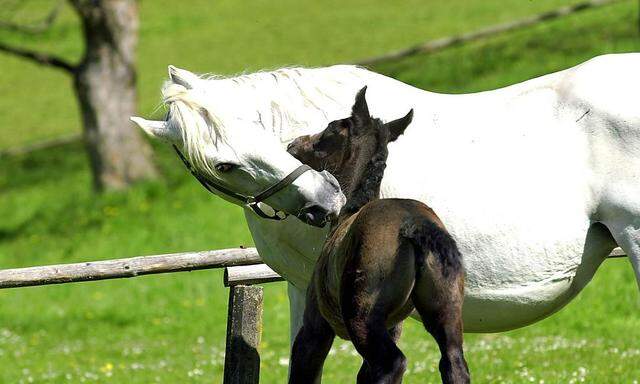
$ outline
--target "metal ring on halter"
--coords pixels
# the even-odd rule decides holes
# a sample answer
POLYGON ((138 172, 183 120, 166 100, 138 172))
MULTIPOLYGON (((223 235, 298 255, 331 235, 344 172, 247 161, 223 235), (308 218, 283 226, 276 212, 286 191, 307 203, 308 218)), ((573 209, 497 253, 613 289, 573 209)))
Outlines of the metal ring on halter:
POLYGON ((305 164, 302 164, 284 178, 275 184, 267 188, 255 196, 245 196, 239 193, 233 191, 223 186, 210 181, 199 175, 190 163, 177 147, 176 144, 172 146, 186 167, 190 172, 201 184, 206 189, 210 192, 215 194, 217 192, 225 195, 242 203, 249 208, 260 217, 267 219, 279 221, 287 218, 288 214, 282 211, 277 211, 272 208, 275 212, 273 216, 268 215, 260 208, 259 204, 276 193, 285 188, 293 182, 304 173, 312 168, 305 164))

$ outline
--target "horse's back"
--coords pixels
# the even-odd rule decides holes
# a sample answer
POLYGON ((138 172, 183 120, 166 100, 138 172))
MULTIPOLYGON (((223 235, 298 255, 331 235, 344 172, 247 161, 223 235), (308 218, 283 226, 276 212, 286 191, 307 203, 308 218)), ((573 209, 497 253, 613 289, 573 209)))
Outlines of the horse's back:
POLYGON ((618 216, 620 210, 636 206, 636 214, 640 214, 640 103, 640 53, 604 55, 597 57, 568 70, 556 86, 560 104, 566 110, 575 110, 574 115, 579 115, 575 122, 585 136, 584 145, 587 149, 587 163, 589 186, 593 200, 591 221, 606 221, 612 216, 618 216))

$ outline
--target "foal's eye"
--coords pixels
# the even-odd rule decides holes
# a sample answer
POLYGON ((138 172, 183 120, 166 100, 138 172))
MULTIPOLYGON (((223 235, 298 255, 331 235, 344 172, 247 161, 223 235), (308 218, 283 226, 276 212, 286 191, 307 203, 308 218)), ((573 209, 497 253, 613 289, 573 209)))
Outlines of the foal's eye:
POLYGON ((230 171, 236 167, 236 165, 231 163, 219 163, 215 165, 216 172, 217 171, 221 173, 229 172, 230 171))

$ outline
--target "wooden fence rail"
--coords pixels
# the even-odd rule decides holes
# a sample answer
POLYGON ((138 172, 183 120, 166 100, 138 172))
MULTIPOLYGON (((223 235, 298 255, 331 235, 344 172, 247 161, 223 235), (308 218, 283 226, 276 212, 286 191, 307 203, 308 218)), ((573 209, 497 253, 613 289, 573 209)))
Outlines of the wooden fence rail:
MULTIPOLYGON (((260 365, 259 347, 262 329, 263 295, 262 287, 252 285, 284 280, 279 275, 262 262, 255 248, 237 248, 218 250, 146 256, 90 262, 32 267, 0 270, 0 289, 121 278, 129 278, 143 275, 220 268, 225 268, 224 285, 230 287, 229 298, 224 376, 223 384, 258 384, 260 365)), ((626 256, 621 249, 617 248, 608 256, 612 258, 626 256)))
POLYGON ((0 270, 0 289, 31 286, 121 278, 128 278, 144 275, 218 268, 241 265, 257 264, 262 262, 255 248, 237 248, 218 250, 146 256, 98 261, 0 270))
POLYGON ((436 39, 421 43, 408 48, 356 61, 354 64, 365 66, 370 66, 386 62, 400 59, 421 53, 432 53, 463 44, 513 31, 522 29, 560 18, 566 16, 587 10, 612 5, 620 2, 623 0, 588 0, 574 4, 561 7, 556 9, 520 19, 486 27, 472 32, 446 37, 436 39))

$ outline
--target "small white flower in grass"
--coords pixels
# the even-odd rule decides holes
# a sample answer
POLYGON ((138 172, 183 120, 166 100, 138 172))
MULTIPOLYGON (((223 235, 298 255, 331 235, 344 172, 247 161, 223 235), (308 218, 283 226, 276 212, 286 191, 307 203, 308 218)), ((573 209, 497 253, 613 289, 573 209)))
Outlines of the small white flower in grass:
POLYGON ((202 376, 204 373, 204 371, 202 369, 196 368, 192 370, 191 370, 187 373, 188 377, 202 376))
POLYGON ((413 372, 418 373, 426 370, 426 362, 422 361, 417 361, 413 366, 413 372))
POLYGON ((288 366, 290 361, 288 357, 282 357, 278 359, 278 364, 282 366, 288 366))

